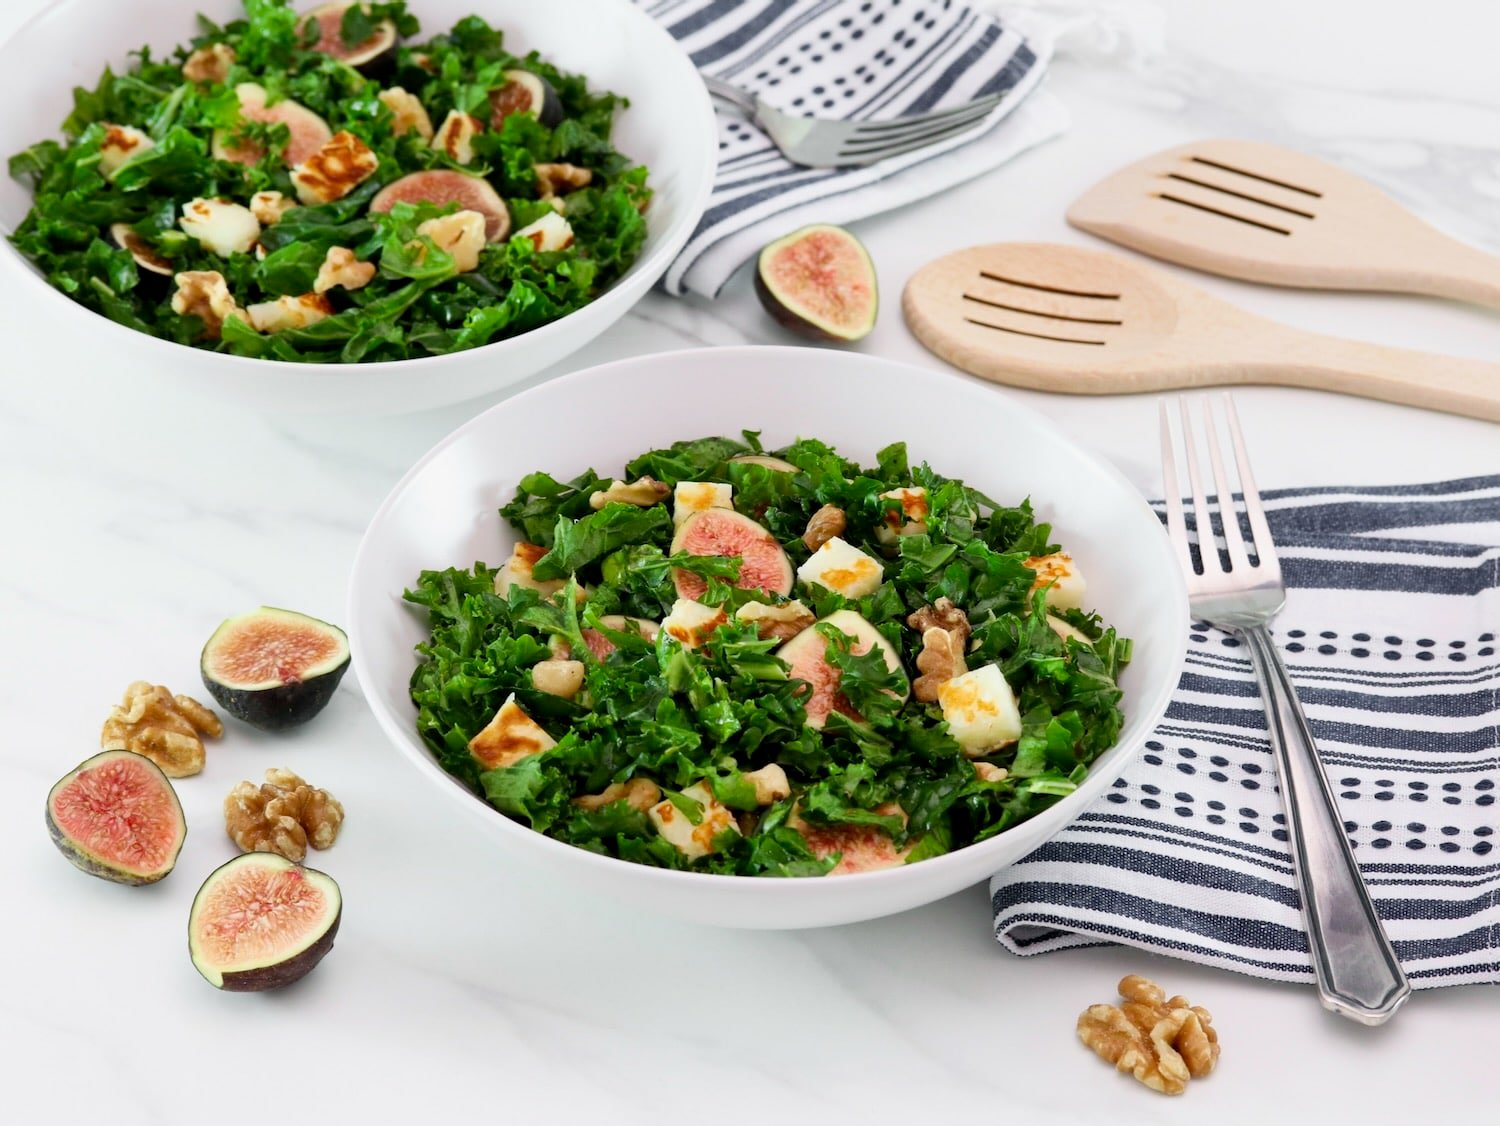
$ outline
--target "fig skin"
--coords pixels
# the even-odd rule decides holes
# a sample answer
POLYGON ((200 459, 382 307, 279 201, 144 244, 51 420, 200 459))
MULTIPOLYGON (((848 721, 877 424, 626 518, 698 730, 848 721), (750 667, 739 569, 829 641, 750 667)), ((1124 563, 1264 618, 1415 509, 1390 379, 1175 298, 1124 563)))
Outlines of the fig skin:
POLYGON ((77 765, 55 784, 49 792, 46 804, 46 822, 52 842, 74 866, 86 874, 128 886, 144 886, 158 882, 171 873, 185 841, 186 822, 174 788, 164 772, 149 759, 129 751, 103 751, 77 765), (54 797, 86 771, 115 760, 122 760, 143 771, 169 795, 176 815, 174 824, 176 843, 165 863, 158 870, 146 873, 129 871, 90 851, 59 825, 53 813, 54 797))
POLYGON ((216 702, 234 717, 259 729, 271 732, 283 731, 307 723, 323 710, 331 700, 350 663, 347 638, 337 626, 295 612, 263 607, 252 614, 225 620, 205 644, 200 657, 200 672, 205 686, 216 702), (335 637, 343 646, 343 658, 337 665, 311 676, 296 676, 270 687, 241 687, 225 681, 214 672, 213 664, 221 636, 237 622, 268 612, 279 617, 278 628, 290 634, 302 631, 315 634, 321 639, 335 637))
POLYGON ((487 181, 479 177, 449 169, 435 169, 410 173, 388 184, 377 193, 370 203, 370 212, 387 212, 398 202, 444 204, 457 201, 461 209, 473 210, 486 217, 486 241, 490 243, 502 242, 509 236, 512 222, 508 207, 487 181))
POLYGON ((261 992, 289 985, 306 976, 332 949, 342 918, 342 895, 335 880, 318 870, 302 867, 273 854, 246 853, 232 859, 211 872, 195 896, 188 927, 188 943, 190 959, 203 977, 212 985, 226 992, 261 992), (209 971, 200 964, 194 942, 193 925, 196 920, 198 900, 226 871, 249 863, 296 870, 328 881, 339 900, 333 920, 313 942, 286 960, 270 965, 247 970, 219 972, 220 982, 215 982, 209 971))
POLYGON ((872 331, 877 319, 879 304, 876 272, 866 249, 850 232, 836 226, 819 224, 804 227, 767 245, 758 256, 754 280, 755 292, 765 310, 781 325, 807 338, 827 342, 852 343, 862 339, 872 331), (778 254, 803 241, 826 239, 843 242, 853 251, 850 268, 858 270, 858 276, 851 280, 868 284, 869 311, 857 325, 847 329, 830 327, 813 319, 797 308, 795 294, 778 292, 767 276, 778 254))

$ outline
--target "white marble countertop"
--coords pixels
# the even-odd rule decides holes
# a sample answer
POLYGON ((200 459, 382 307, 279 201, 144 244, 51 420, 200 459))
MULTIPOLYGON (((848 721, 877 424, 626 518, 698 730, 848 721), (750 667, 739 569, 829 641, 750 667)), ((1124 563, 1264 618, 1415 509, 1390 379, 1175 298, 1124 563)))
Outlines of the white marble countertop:
MULTIPOLYGON (((0 828, 7 878, 0 1027, 7 1121, 140 1123, 527 1120, 777 1121, 1250 1122, 1329 1106, 1348 1120, 1444 1121, 1477 1110, 1493 1065, 1494 994, 1474 987, 1419 994, 1389 1027, 1369 1031, 1321 1011, 1310 989, 1275 985, 1112 948, 1016 960, 992 942, 983 888, 886 920, 818 932, 735 934, 649 919, 506 868, 385 745, 350 675, 323 719, 275 746, 237 729, 199 778, 178 787, 192 827, 176 876, 150 889, 123 889, 77 876, 47 843, 39 807, 51 781, 94 748, 102 708, 137 676, 193 692, 198 648, 222 616, 263 602, 341 619, 346 575, 365 521, 407 465, 481 403, 405 418, 286 420, 150 397, 109 380, 108 357, 59 359, 54 325, 30 323, 0 300, 7 355, 0 387, 0 669, 0 828), (192 971, 182 937, 199 878, 233 851, 217 826, 222 793, 271 764, 298 768, 342 797, 351 815, 336 850, 315 858, 342 882, 348 908, 334 955, 300 987, 276 996, 218 995, 192 971), (1073 1038, 1074 1015, 1137 970, 1212 1008, 1226 1043, 1221 1070, 1176 1102, 1151 1095, 1090 1057, 1073 1038)), ((1108 170, 1157 148, 1205 135, 1243 135, 1296 144, 1365 172, 1451 232, 1500 252, 1500 93, 1493 76, 1500 10, 1468 0, 1430 0, 1419 7, 1348 0, 1170 0, 1165 54, 1135 68, 1060 60, 1048 82, 1076 115, 1069 135, 939 199, 856 225, 879 265, 888 306, 865 351, 935 365, 905 330, 896 307, 900 286, 922 261, 971 242, 1010 238, 1090 241, 1062 224, 1064 205, 1108 170)), ((1238 395, 1262 485, 1430 480, 1500 470, 1500 432, 1494 425, 1310 392, 1248 389, 1238 395)), ((1500 316, 1434 301, 1285 291, 1195 278, 1246 307, 1308 328, 1472 356, 1496 355, 1500 316)), ((653 296, 568 365, 702 344, 784 341, 739 276, 716 304, 653 296)), ((1153 399, 1078 399, 1022 393, 1142 486, 1156 490, 1153 399)), ((0 9, 1 35, 41 5, 15 0, 0 9)))

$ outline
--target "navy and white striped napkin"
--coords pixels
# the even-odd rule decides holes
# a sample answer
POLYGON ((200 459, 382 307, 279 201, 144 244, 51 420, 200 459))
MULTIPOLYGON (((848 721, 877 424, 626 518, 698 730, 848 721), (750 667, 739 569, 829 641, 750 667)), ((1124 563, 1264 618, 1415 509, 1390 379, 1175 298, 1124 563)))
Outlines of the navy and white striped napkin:
POLYGON ((809 222, 845 222, 931 196, 994 167, 1066 128, 1067 116, 1060 104, 1045 95, 1028 97, 1041 78, 1052 49, 1046 34, 1036 29, 1029 38, 956 0, 635 0, 682 44, 697 67, 792 113, 848 119, 881 119, 948 108, 994 93, 1011 93, 979 125, 951 140, 865 168, 824 170, 802 168, 785 160, 763 132, 728 109, 719 113, 720 167, 707 212, 662 281, 667 293, 715 296, 729 276, 766 243, 809 222))
MULTIPOLYGON (((1500 475, 1423 486, 1273 491, 1263 497, 1290 591, 1274 629, 1338 796, 1353 851, 1413 986, 1500 982, 1500 548, 1500 475)), ((1197 623, 1191 627, 1185 674, 1163 722, 1114 788, 1060 835, 991 881, 996 936, 1013 953, 1026 954, 1115 942, 1276 980, 1313 980, 1261 702, 1244 649, 1229 636, 1197 623)))

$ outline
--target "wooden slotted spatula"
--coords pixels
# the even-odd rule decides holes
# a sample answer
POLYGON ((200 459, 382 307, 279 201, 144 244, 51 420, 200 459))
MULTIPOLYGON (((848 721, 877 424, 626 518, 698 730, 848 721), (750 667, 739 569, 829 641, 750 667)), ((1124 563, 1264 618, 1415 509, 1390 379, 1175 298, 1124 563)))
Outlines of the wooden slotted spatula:
POLYGON ((962 250, 928 264, 911 277, 903 296, 903 312, 912 331, 927 348, 962 369, 991 380, 1041 390, 1089 394, 1113 394, 1221 384, 1267 383, 1343 392, 1500 421, 1500 364, 1404 350, 1306 332, 1252 315, 1156 269, 1104 251, 1046 243, 1002 243, 962 250))
POLYGON ((1431 227, 1370 183, 1325 161, 1272 144, 1215 138, 1162 151, 1117 172, 1080 197, 1066 213, 1072 226, 1168 261, 1235 278, 1294 287, 1400 292, 1445 297, 1500 309, 1500 258, 1461 243, 1431 227))

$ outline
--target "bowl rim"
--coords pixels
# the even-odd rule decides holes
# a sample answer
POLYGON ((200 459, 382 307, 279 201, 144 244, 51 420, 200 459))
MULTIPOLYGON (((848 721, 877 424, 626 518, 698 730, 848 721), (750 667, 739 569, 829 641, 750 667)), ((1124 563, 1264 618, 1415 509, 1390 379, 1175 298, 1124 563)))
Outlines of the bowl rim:
MULTIPOLYGON (((215 367, 236 367, 270 376, 279 375, 358 371, 372 375, 422 370, 524 340, 539 344, 561 334, 561 327, 590 310, 608 308, 627 300, 626 291, 637 286, 646 291, 658 281, 693 234, 705 213, 717 174, 718 150, 716 114, 707 89, 699 80, 691 97, 694 103, 682 106, 680 121, 690 124, 696 119, 710 153, 697 183, 690 185, 674 229, 669 227, 654 249, 637 260, 626 273, 588 304, 536 329, 459 352, 356 364, 308 362, 258 358, 197 348, 126 327, 74 301, 50 284, 9 240, 10 230, 0 230, 1 260, 47 294, 54 307, 86 315, 120 341, 146 342, 143 346, 160 352, 166 358, 193 353, 215 367)), ((662 25, 630 0, 597 0, 612 4, 670 53, 676 66, 698 73, 685 49, 662 25)), ((37 25, 54 18, 71 6, 87 7, 88 0, 52 0, 0 42, 0 60, 37 25)), ((639 297, 629 297, 627 308, 639 297)), ((620 113, 632 112, 628 105, 620 113)))
MULTIPOLYGON (((357 581, 373 551, 373 533, 429 464, 495 412, 508 410, 517 402, 578 382, 619 377, 618 369, 646 368, 661 355, 721 359, 750 352, 770 363, 816 354, 826 363, 880 366, 900 370, 905 378, 925 379, 951 393, 1002 396, 1008 414, 1044 431, 1049 440, 1112 480, 1160 527, 1153 509, 1127 477, 1108 461, 1072 441, 1058 425, 1005 390, 979 384, 954 373, 855 352, 792 346, 732 345, 675 350, 665 353, 646 353, 575 370, 512 395, 474 415, 431 447, 395 484, 370 519, 351 566, 346 610, 354 666, 365 701, 388 739, 421 770, 453 786, 466 799, 460 803, 501 831, 524 834, 537 849, 549 849, 561 861, 565 852, 605 876, 628 866, 639 878, 686 888, 761 888, 746 895, 810 897, 828 891, 824 881, 683 871, 651 866, 588 851, 515 822, 480 799, 441 768, 406 720, 387 709, 363 660, 357 581)), ((1190 619, 1186 583, 1162 529, 1160 533, 1172 602, 1158 612, 1171 615, 1169 635, 1181 639, 1159 684, 1136 705, 1135 716, 1144 717, 1131 746, 1120 740, 1100 757, 1113 761, 1109 773, 1116 778, 1140 750, 1164 714, 1181 676, 1187 654, 1186 635, 1190 619)), ((872 886, 879 882, 892 886, 925 878, 913 872, 940 873, 970 864, 985 851, 999 851, 1008 834, 1002 834, 911 865, 839 876, 838 886, 872 886)), ((1072 803, 1080 789, 1022 823, 1041 827, 1045 842, 1083 812, 1072 803)), ((1090 768, 1090 778, 1101 763, 1098 759, 1090 768)))

